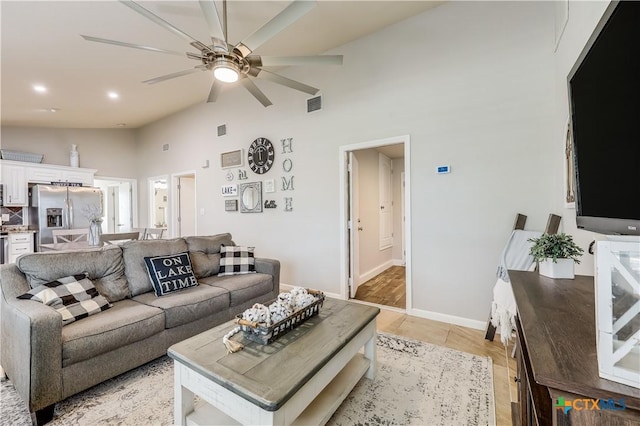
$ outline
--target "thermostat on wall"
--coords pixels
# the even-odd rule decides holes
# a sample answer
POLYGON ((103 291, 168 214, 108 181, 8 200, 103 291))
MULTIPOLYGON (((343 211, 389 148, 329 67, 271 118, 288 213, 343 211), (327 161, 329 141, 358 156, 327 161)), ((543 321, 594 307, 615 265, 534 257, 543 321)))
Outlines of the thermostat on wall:
POLYGON ((436 173, 439 174, 446 174, 451 172, 451 169, 449 165, 443 165, 441 166, 437 166, 436 169, 436 173))

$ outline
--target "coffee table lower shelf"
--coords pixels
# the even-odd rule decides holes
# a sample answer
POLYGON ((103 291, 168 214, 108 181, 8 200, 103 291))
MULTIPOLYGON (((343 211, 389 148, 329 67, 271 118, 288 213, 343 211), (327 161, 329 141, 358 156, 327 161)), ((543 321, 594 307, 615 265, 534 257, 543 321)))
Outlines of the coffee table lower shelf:
MULTIPOLYGON (((361 354, 357 354, 342 370, 321 392, 294 421, 291 425, 325 425, 333 414, 370 367, 370 361, 361 354)), ((241 423, 204 401, 200 401, 194 406, 194 411, 186 416, 186 422, 187 426, 211 425, 214 418, 217 424, 224 425, 240 425, 241 423)))

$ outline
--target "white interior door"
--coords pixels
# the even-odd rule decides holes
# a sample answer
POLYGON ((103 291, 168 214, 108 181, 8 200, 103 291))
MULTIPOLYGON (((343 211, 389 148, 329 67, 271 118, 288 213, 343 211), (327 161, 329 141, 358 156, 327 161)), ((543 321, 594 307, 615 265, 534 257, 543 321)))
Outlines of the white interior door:
POLYGON ((179 207, 178 224, 179 236, 191 236, 196 235, 196 209, 195 186, 195 175, 184 175, 178 177, 178 199, 179 207))
POLYGON ((380 208, 379 215, 379 249, 382 250, 391 247, 393 243, 393 207, 392 202, 393 198, 392 189, 392 166, 391 159, 385 155, 380 153, 379 156, 379 204, 380 208))
POLYGON ((359 250, 360 242, 359 234, 362 229, 360 225, 359 186, 359 169, 357 159, 353 152, 349 152, 348 166, 349 170, 349 210, 350 214, 349 221, 350 226, 349 231, 350 239, 350 246, 349 250, 350 254, 350 297, 354 297, 356 293, 358 285, 360 284, 360 254, 359 250))
POLYGON ((406 249, 405 226, 405 174, 403 171, 401 174, 401 211, 402 219, 401 217, 402 229, 401 235, 402 243, 401 241, 402 255, 402 261, 403 265, 406 265, 406 249))
POLYGON ((133 227, 133 213, 131 208, 133 203, 132 196, 132 190, 130 182, 123 182, 118 185, 118 192, 117 196, 118 202, 117 209, 118 215, 116 224, 117 228, 117 232, 125 232, 130 231, 133 227))
POLYGON ((119 186, 109 186, 107 192, 107 198, 106 202, 107 206, 107 233, 114 233, 119 232, 119 215, 120 207, 119 186))

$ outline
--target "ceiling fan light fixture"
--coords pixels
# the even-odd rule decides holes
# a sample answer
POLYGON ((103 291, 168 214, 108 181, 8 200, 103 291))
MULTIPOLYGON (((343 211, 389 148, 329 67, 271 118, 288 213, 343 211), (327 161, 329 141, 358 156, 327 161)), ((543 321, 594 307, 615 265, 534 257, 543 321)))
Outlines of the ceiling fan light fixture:
POLYGON ((220 58, 215 60, 213 67, 213 73, 216 80, 227 83, 232 83, 237 81, 239 77, 239 71, 237 65, 233 62, 225 58, 220 58))

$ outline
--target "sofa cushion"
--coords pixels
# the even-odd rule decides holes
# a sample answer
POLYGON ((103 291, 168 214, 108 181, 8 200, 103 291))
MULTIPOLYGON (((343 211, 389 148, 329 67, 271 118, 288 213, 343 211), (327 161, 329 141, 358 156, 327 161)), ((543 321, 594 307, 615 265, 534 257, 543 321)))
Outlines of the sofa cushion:
POLYGON ((63 326, 73 322, 101 312, 109 308, 110 304, 103 296, 99 294, 92 282, 84 274, 74 276, 64 277, 49 283, 43 284, 17 297, 20 299, 24 299, 36 301, 51 307, 57 311, 62 317, 63 326))
POLYGON ((219 276, 255 273, 255 266, 254 247, 236 246, 222 246, 221 250, 220 269, 219 276))
POLYGON ((222 245, 229 246, 235 245, 231 238, 231 234, 226 233, 209 236, 195 236, 187 237, 186 240, 188 245, 193 268, 196 278, 201 278, 215 275, 219 272, 220 262, 220 253, 222 245))
POLYGON ((115 245, 98 250, 74 251, 42 252, 22 255, 17 260, 17 266, 24 273, 31 288, 53 281, 61 277, 84 274, 93 282, 99 293, 103 295, 110 302, 115 302, 124 299, 130 295, 125 276, 125 269, 123 261, 122 250, 115 245))
POLYGON ((198 283, 193 273, 188 251, 175 255, 169 255, 144 258, 145 262, 156 296, 160 297, 189 287, 197 286, 198 283))
POLYGON ((217 276, 204 278, 199 280, 200 283, 225 289, 229 292, 230 298, 230 306, 236 306, 253 299, 273 291, 274 285, 273 280, 273 276, 267 274, 255 273, 253 274, 226 276, 217 276))
POLYGON ((123 300, 113 304, 112 308, 102 313, 71 324, 62 328, 62 347, 63 367, 82 361, 113 350, 131 343, 137 342, 164 330, 164 315, 162 310, 128 300, 123 300))
POLYGON ((205 286, 190 287, 178 292, 173 293, 164 297, 157 297, 151 292, 139 295, 132 299, 136 302, 160 309, 164 312, 165 318, 165 327, 168 329, 192 322, 210 315, 224 311, 226 312, 229 308, 229 292, 222 288, 205 286))
POLYGON ((136 296, 153 290, 152 284, 148 274, 144 258, 157 256, 178 254, 187 251, 187 245, 185 240, 181 238, 167 240, 134 240, 125 242, 122 246, 126 280, 132 296, 136 296))

